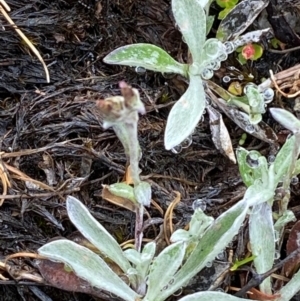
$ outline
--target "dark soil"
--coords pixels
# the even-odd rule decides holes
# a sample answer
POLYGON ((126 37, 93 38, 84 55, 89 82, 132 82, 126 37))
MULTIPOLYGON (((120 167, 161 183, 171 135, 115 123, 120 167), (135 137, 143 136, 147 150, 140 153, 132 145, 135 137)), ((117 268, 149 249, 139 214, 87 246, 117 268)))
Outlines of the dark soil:
MULTIPOLYGON (((175 190, 181 194, 181 201, 175 209, 173 221, 176 228, 184 227, 189 221, 193 211, 192 204, 195 199, 206 198, 209 203, 205 213, 217 217, 242 197, 245 189, 238 172, 238 167, 221 155, 212 142, 207 115, 194 132, 192 145, 178 154, 164 150, 163 137, 169 109, 186 88, 186 84, 178 77, 165 78, 162 74, 148 72, 140 76, 131 68, 107 65, 102 62, 103 57, 116 48, 130 43, 145 42, 161 46, 180 62, 187 59, 187 49, 174 25, 169 0, 130 0, 126 1, 66 0, 49 1, 45 0, 6 0, 11 9, 10 15, 16 24, 37 48, 48 66, 51 82, 47 84, 42 66, 26 45, 4 18, 0 15, 0 120, 1 172, 7 175, 10 185, 0 210, 0 260, 4 262, 5 256, 21 252, 36 252, 38 248, 53 238, 71 236, 76 230, 67 217, 65 206, 66 195, 73 195, 83 202, 97 219, 121 242, 133 238, 134 228, 134 213, 111 204, 101 198, 102 185, 122 181, 125 172, 126 160, 123 148, 111 129, 104 131, 93 99, 119 94, 118 81, 124 80, 139 90, 148 113, 140 118, 139 137, 143 155, 140 165, 144 177, 152 186, 153 198, 164 211, 175 197, 175 190)), ((2 275, 10 280, 0 280, 0 300, 61 300, 97 300, 92 295, 66 292, 19 276, 21 271, 38 274, 34 261, 25 257, 19 257, 9 261, 16 271, 2 275)), ((241 67, 231 58, 234 63, 242 72, 251 70, 257 76, 256 80, 268 76, 267 69, 284 70, 299 63, 299 51, 288 54, 271 54, 266 51, 264 57, 256 63, 241 67)), ((266 156, 273 152, 270 146, 248 135, 245 146, 248 150, 256 148, 266 156)), ((224 116, 235 149, 243 131, 224 116)), ((154 239, 160 229, 158 224, 156 229, 150 228, 143 233, 146 238, 154 239)), ((245 250, 246 238, 236 251, 237 242, 232 246, 238 258, 245 250)), ((267 113, 265 119, 277 133, 280 129, 267 113)), ((152 218, 163 216, 152 206, 148 211, 152 218)), ((292 189, 292 202, 300 193, 298 184, 292 189)), ((299 218, 300 209, 296 206, 293 213, 299 218)), ((248 229, 242 229, 241 238, 246 235, 248 229)), ((197 289, 194 284, 186 293, 197 289)), ((216 75, 215 81, 221 82, 216 75)))

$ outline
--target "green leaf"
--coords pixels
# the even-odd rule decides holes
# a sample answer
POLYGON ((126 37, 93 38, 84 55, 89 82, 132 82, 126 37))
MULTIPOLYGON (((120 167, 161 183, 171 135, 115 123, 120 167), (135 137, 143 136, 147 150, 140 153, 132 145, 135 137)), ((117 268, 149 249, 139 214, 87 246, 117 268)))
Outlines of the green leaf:
POLYGON ((39 254, 56 261, 62 262, 71 267, 76 274, 76 275, 85 280, 95 287, 112 293, 127 301, 131 301, 135 300, 140 296, 135 292, 112 271, 103 259, 88 249, 71 241, 65 240, 56 240, 45 245, 38 249, 39 254))
POLYGON ((175 275, 174 279, 175 279, 174 283, 161 292, 161 295, 155 301, 160 301, 164 300, 180 288, 186 285, 191 278, 204 268, 206 264, 214 259, 228 244, 237 233, 247 213, 248 207, 247 203, 243 201, 240 201, 225 212, 210 226, 199 241, 195 248, 182 267, 175 275))
POLYGON ((273 184, 277 186, 278 182, 282 180, 284 176, 288 176, 288 172, 291 166, 291 163, 293 159, 293 152, 296 141, 295 136, 292 136, 287 140, 278 153, 273 164, 274 164, 274 174, 275 172, 274 179, 275 183, 273 184))
POLYGON ((143 67, 149 70, 165 73, 175 73, 180 74, 186 77, 187 75, 187 65, 181 64, 176 61, 165 51, 159 47, 151 44, 141 43, 119 47, 107 55, 103 60, 105 63, 112 64, 117 64, 129 66, 143 67))
POLYGON ((150 265, 155 255, 156 249, 156 243, 154 242, 149 242, 151 243, 147 243, 144 247, 141 256, 141 264, 139 268, 139 271, 144 278, 146 278, 147 275, 149 270, 150 265))
POLYGON ((198 239, 202 237, 208 227, 212 224, 214 220, 211 216, 207 216, 201 209, 196 209, 193 214, 189 225, 189 232, 194 239, 198 239))
POLYGON ((268 164, 265 158, 259 152, 255 151, 248 151, 245 149, 241 147, 239 147, 236 152, 239 168, 240 174, 246 186, 248 187, 254 184, 255 181, 260 179, 266 183, 267 185, 268 164), (253 160, 253 164, 251 166, 251 160, 253 160))
MULTIPOLYGON (((239 298, 229 294, 221 292, 214 292, 207 291, 203 292, 200 292, 185 296, 177 301, 217 301, 249 301, 249 299, 239 298)), ((254 300, 252 301, 256 301, 258 300, 254 300)))
POLYGON ((151 185, 148 183, 144 181, 143 181, 134 187, 134 193, 135 197, 139 204, 143 205, 144 206, 150 206, 151 200, 151 185))
POLYGON ((169 150, 181 143, 185 139, 191 134, 197 125, 203 113, 205 106, 205 94, 201 78, 198 76, 191 76, 189 86, 186 92, 182 96, 175 104, 171 110, 168 118, 165 133, 164 141, 166 150, 169 150))
POLYGON ((133 187, 125 183, 114 183, 116 184, 108 185, 107 188, 109 191, 111 193, 117 196, 129 199, 130 200, 134 203, 137 204, 137 201, 135 196, 133 187))
POLYGON ((142 253, 141 253, 134 249, 128 249, 124 251, 124 254, 130 262, 132 262, 135 266, 135 268, 139 274, 140 278, 141 277, 144 281, 148 273, 149 267, 155 255, 156 247, 156 243, 154 242, 150 242, 144 246, 142 253))
POLYGON ((278 301, 288 301, 292 300, 293 296, 295 296, 300 290, 300 270, 295 274, 293 275, 292 279, 290 279, 288 283, 284 286, 281 289, 278 293, 281 296, 275 300, 278 301))
POLYGON ((274 119, 287 129, 293 132, 294 133, 300 131, 300 122, 293 114, 288 111, 284 109, 276 108, 271 108, 270 111, 274 119))
MULTIPOLYGON (((275 250, 275 238, 272 211, 271 205, 267 202, 254 206, 252 209, 249 220, 249 230, 250 242, 252 253, 255 257, 254 259, 254 263, 257 273, 260 274, 265 273, 273 267, 275 250)), ((260 284, 260 289, 263 293, 268 294, 272 294, 270 276, 260 284)))
POLYGON ((164 249, 154 260, 150 268, 148 279, 148 288, 147 293, 143 300, 146 301, 151 301, 155 300, 157 301, 162 300, 160 297, 162 291, 167 289, 170 284, 171 287, 174 281, 173 277, 176 272, 180 266, 184 257, 186 247, 185 243, 179 242, 171 245, 164 249))
POLYGON ((238 2, 238 0, 216 0, 216 3, 222 8, 233 8, 238 2))
POLYGON ((173 13, 176 23, 179 27, 184 39, 188 46, 192 56, 194 62, 201 64, 201 56, 202 50, 206 37, 206 16, 204 10, 199 2, 194 0, 172 0, 172 9, 173 13))
POLYGON ((86 207, 78 200, 72 196, 68 196, 66 202, 68 215, 70 219, 75 226, 81 233, 87 239, 98 249, 105 255, 113 261, 118 264, 121 269, 125 272, 132 268, 126 257, 125 257, 121 248, 114 238, 110 234, 90 213, 86 207))

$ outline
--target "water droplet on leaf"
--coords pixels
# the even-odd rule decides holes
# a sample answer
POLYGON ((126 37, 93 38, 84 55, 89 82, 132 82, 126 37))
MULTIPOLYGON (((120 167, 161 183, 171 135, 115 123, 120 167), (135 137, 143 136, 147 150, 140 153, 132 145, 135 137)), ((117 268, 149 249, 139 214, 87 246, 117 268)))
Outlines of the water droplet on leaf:
POLYGON ((274 257, 275 261, 276 260, 280 259, 280 255, 281 256, 279 251, 277 250, 275 250, 274 257))
POLYGON ((183 149, 187 148, 192 144, 193 140, 191 135, 188 137, 180 144, 183 149))
POLYGON ((213 263, 213 262, 208 261, 205 266, 208 268, 212 267, 213 263))
POLYGON ((295 177, 292 177, 291 181, 291 185, 297 185, 299 182, 299 180, 297 176, 293 176, 295 177))
POLYGON ((135 72, 140 75, 142 75, 146 73, 146 69, 144 67, 138 66, 135 68, 135 72))
POLYGON ((227 76, 227 75, 223 77, 222 80, 224 83, 229 83, 231 80, 230 76, 227 76))
POLYGON ((216 256, 217 261, 218 260, 225 260, 226 256, 225 257, 225 252, 224 251, 220 253, 216 256))
POLYGON ((207 207, 206 202, 202 199, 197 199, 193 202, 192 207, 194 211, 198 209, 202 209, 200 210, 205 211, 207 207))
POLYGON ((247 155, 246 160, 247 163, 250 167, 255 168, 259 166, 259 154, 253 151, 252 153, 252 151, 247 155))
POLYGON ((270 164, 274 162, 276 157, 274 155, 270 155, 268 158, 268 161, 270 164))
POLYGON ((175 154, 179 154, 182 150, 182 146, 180 145, 178 145, 174 147, 170 150, 175 154))
POLYGON ((271 88, 267 88, 263 93, 263 95, 265 103, 268 103, 272 101, 274 97, 274 90, 271 88))
POLYGON ((201 74, 202 78, 207 80, 212 78, 214 74, 212 70, 207 68, 206 68, 202 70, 201 74))
POLYGON ((235 50, 235 46, 234 43, 230 42, 225 42, 224 44, 226 51, 229 55, 231 53, 235 50))
POLYGON ((253 125, 249 124, 248 123, 245 127, 246 132, 249 132, 247 133, 251 134, 256 131, 255 130, 255 129, 253 125))

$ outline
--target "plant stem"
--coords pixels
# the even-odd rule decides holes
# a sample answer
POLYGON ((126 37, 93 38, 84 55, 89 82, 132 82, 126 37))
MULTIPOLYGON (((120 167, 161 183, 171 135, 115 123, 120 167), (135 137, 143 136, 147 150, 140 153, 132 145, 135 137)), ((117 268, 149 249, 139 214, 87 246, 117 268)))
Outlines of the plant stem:
POLYGON ((136 214, 135 233, 135 249, 139 252, 141 252, 141 250, 143 234, 142 227, 143 229, 143 219, 144 209, 143 205, 139 205, 139 206, 136 210, 136 214))

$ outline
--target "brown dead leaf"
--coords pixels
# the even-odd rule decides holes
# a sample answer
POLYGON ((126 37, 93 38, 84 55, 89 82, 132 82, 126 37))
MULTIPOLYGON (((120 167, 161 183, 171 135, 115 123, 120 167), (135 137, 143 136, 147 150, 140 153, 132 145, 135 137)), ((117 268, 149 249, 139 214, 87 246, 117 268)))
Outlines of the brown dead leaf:
POLYGON ((42 276, 47 283, 52 286, 61 289, 74 292, 80 292, 93 295, 101 298, 105 298, 105 300, 109 300, 107 295, 103 292, 96 288, 91 286, 88 282, 80 278, 72 271, 68 271, 63 263, 54 262, 49 260, 36 260, 35 262, 42 276))
MULTIPOLYGON (((289 236, 286 247, 287 256, 291 254, 295 250, 299 249, 300 245, 300 221, 297 221, 294 226, 293 226, 289 235, 289 236)), ((295 257, 291 258, 284 266, 284 272, 285 276, 289 277, 293 275, 297 270, 299 268, 300 262, 300 253, 298 253, 295 257)))
POLYGON ((236 160, 235 155, 232 146, 231 139, 227 129, 223 121, 222 115, 216 110, 211 106, 207 106, 207 110, 209 114, 210 123, 210 127, 212 135, 212 138, 215 145, 218 150, 225 155, 234 163, 236 163, 236 160))
POLYGON ((280 294, 271 295, 265 294, 254 288, 251 288, 249 291, 253 294, 249 294, 250 299, 257 300, 266 301, 271 300, 275 300, 280 297, 280 294))

